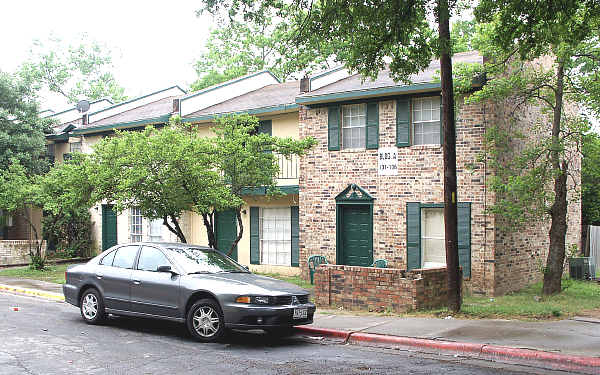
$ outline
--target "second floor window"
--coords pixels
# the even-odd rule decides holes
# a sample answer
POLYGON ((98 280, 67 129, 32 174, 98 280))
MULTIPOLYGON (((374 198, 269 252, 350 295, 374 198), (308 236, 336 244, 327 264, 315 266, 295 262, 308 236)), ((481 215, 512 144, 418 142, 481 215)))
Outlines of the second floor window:
POLYGON ((342 148, 346 149, 357 148, 365 148, 366 124, 367 115, 366 112, 366 104, 364 103, 358 104, 346 105, 342 106, 342 148))
POLYGON ((78 152, 82 152, 82 142, 72 142, 74 143, 70 143, 70 153, 78 152))
POLYGON ((441 128, 440 115, 441 97, 437 96, 435 97, 417 98, 413 99, 412 108, 413 136, 413 144, 417 145, 428 144, 441 144, 441 128))

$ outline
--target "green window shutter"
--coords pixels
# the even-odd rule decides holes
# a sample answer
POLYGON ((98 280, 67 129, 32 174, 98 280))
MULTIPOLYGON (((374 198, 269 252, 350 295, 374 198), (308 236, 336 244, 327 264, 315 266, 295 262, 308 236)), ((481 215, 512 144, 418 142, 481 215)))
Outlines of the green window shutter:
POLYGON ((332 151, 340 150, 340 106, 334 106, 328 108, 328 149, 332 151))
POLYGON ((410 146, 410 98, 406 97, 397 100, 396 105, 396 145, 399 147, 405 147, 410 146))
POLYGON ((463 271, 463 277, 471 277, 471 203, 465 202, 457 203, 458 245, 459 263, 463 271))
POLYGON ((379 145, 379 112, 378 114, 379 102, 373 102, 371 103, 367 103, 366 124, 366 149, 377 149, 379 145))
POLYGON ((406 211, 407 223, 407 270, 421 268, 421 246, 420 242, 421 236, 421 210, 420 203, 416 202, 408 202, 406 211))
POLYGON ((258 130, 258 134, 265 134, 272 135, 272 121, 270 120, 266 120, 264 121, 260 121, 259 124, 258 130))
POLYGON ((299 266, 299 206, 292 206, 291 209, 291 265, 295 267, 299 266))
POLYGON ((250 264, 260 264, 259 235, 259 207, 250 207, 250 264))

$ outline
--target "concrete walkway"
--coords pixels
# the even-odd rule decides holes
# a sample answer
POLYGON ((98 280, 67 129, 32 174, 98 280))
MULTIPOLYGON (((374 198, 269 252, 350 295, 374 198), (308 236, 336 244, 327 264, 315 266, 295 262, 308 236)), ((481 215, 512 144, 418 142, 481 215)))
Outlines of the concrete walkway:
POLYGON ((589 318, 575 318, 567 320, 543 322, 532 322, 501 320, 476 320, 388 317, 324 314, 317 313, 312 327, 353 332, 357 332, 447 341, 496 345, 538 350, 566 354, 600 357, 600 320, 589 318))

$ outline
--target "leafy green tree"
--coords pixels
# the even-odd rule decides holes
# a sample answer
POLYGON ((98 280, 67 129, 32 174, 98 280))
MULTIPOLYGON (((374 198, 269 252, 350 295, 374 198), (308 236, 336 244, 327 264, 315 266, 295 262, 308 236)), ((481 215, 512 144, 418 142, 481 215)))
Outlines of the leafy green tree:
POLYGON ((165 226, 183 242, 187 241, 179 222, 184 211, 191 211, 202 215, 210 213, 214 207, 220 208, 223 203, 236 202, 228 193, 218 172, 214 168, 214 147, 209 140, 198 136, 194 133, 184 130, 175 124, 161 129, 149 127, 141 132, 132 131, 120 132, 114 137, 106 138, 94 146, 94 152, 91 156, 91 170, 89 176, 94 187, 92 201, 108 200, 114 203, 118 212, 135 207, 139 208, 142 215, 149 219, 162 219, 165 226))
POLYGON ((446 254, 446 261, 448 273, 448 307, 450 311, 459 311, 461 303, 457 240, 456 146, 453 81, 452 77, 450 27, 449 22, 451 13, 460 11, 456 1, 440 0, 404 0, 396 1, 374 0, 369 1, 347 0, 336 0, 317 2, 306 0, 294 0, 288 5, 276 0, 203 0, 203 9, 214 14, 226 11, 230 18, 243 13, 245 20, 264 19, 274 9, 296 8, 303 20, 296 24, 294 40, 305 48, 317 49, 324 43, 333 41, 338 47, 335 51, 337 60, 344 62, 347 68, 374 79, 383 68, 388 68, 396 80, 406 82, 411 75, 425 69, 436 56, 440 58, 440 64, 443 107, 442 121, 444 132, 444 203, 446 254), (429 19, 431 13, 436 17, 437 33, 429 19))
POLYGON ((20 165, 16 159, 13 159, 11 164, 5 169, 0 170, 0 208, 3 212, 20 213, 28 224, 34 236, 34 245, 29 247, 29 253, 31 260, 31 267, 35 269, 43 269, 45 265, 45 259, 42 247, 42 239, 37 227, 34 225, 32 216, 29 208, 35 205, 37 196, 34 181, 32 176, 28 175, 27 170, 24 166, 20 165))
POLYGON ((452 23, 451 29, 452 53, 468 52, 476 49, 473 43, 473 39, 475 35, 476 29, 477 24, 475 19, 470 19, 468 20, 457 20, 452 23))
POLYGON ((97 42, 90 39, 84 34, 78 44, 66 46, 59 38, 50 37, 45 43, 38 40, 34 41, 30 58, 20 67, 20 75, 36 90, 46 89, 51 92, 60 94, 70 102, 75 103, 81 99, 94 100, 109 96, 113 101, 118 102, 126 99, 123 88, 117 83, 112 72, 113 67, 112 62, 111 51, 97 42))
MULTIPOLYGON (((242 237, 244 228, 241 217, 241 210, 243 203, 243 193, 245 189, 265 187, 269 196, 277 195, 279 191, 276 185, 279 169, 276 154, 282 155, 289 158, 293 155, 302 156, 312 147, 316 144, 316 140, 311 137, 300 140, 289 138, 281 138, 262 133, 257 135, 259 122, 256 117, 244 114, 219 117, 216 121, 216 126, 212 129, 216 136, 211 139, 215 147, 215 168, 221 172, 229 194, 236 199, 223 207, 235 209, 238 226, 238 234, 229 251, 230 255, 242 237)), ((214 226, 205 220, 207 230, 214 238, 214 226)))
POLYGON ((7 73, 0 72, 0 170, 7 170, 12 163, 11 160, 15 159, 25 169, 27 174, 41 173, 47 169, 47 163, 44 157, 46 150, 45 132, 49 132, 51 121, 42 119, 38 115, 38 106, 32 93, 30 86, 18 78, 7 73))
POLYGON ((583 136, 582 149, 583 156, 581 173, 582 183, 582 223, 588 225, 600 225, 600 136, 595 133, 590 133, 583 136))
POLYGON ((303 21, 300 14, 296 9, 285 7, 280 13, 250 20, 233 20, 228 24, 212 30, 203 52, 195 63, 195 68, 199 77, 197 81, 192 84, 192 89, 197 90, 251 73, 267 69, 283 81, 293 78, 299 78, 301 74, 317 69, 328 68, 333 59, 336 49, 333 42, 323 43, 318 48, 308 48, 293 42, 294 34, 299 22, 303 21))
MULTIPOLYGON (((567 227, 569 176, 578 172, 578 151, 582 136, 587 130, 587 123, 572 106, 573 102, 586 107, 597 114, 600 107, 600 86, 597 81, 600 74, 600 48, 598 44, 600 25, 600 4, 594 1, 560 0, 539 1, 533 0, 481 0, 474 13, 480 21, 489 22, 485 36, 490 42, 484 54, 493 58, 493 63, 488 65, 488 77, 492 78, 481 91, 472 96, 473 99, 507 99, 506 103, 513 109, 508 112, 508 126, 496 127, 489 136, 492 150, 500 150, 520 137, 519 148, 512 148, 513 156, 509 158, 491 154, 496 166, 497 175, 492 182, 492 189, 500 193, 495 209, 511 222, 521 222, 531 219, 550 218, 550 243, 544 275, 543 294, 548 295, 560 292, 564 264, 567 227), (509 125, 517 121, 511 114, 518 113, 520 107, 531 104, 540 108, 542 119, 531 127, 537 136, 526 139, 509 125)), ((575 179, 576 189, 580 183, 575 179)))
POLYGON ((89 157, 77 152, 70 161, 54 165, 47 174, 35 178, 35 203, 43 209, 44 215, 42 220, 43 232, 43 237, 71 256, 91 256, 91 220, 89 210, 93 205, 92 194, 94 189, 89 177, 91 175, 89 157))

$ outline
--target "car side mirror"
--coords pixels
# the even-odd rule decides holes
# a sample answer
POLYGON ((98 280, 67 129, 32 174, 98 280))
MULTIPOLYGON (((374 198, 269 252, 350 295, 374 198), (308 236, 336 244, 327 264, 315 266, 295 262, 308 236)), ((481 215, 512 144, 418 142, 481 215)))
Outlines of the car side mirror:
POLYGON ((173 273, 173 271, 170 265, 162 265, 157 267, 157 272, 168 272, 173 273))

